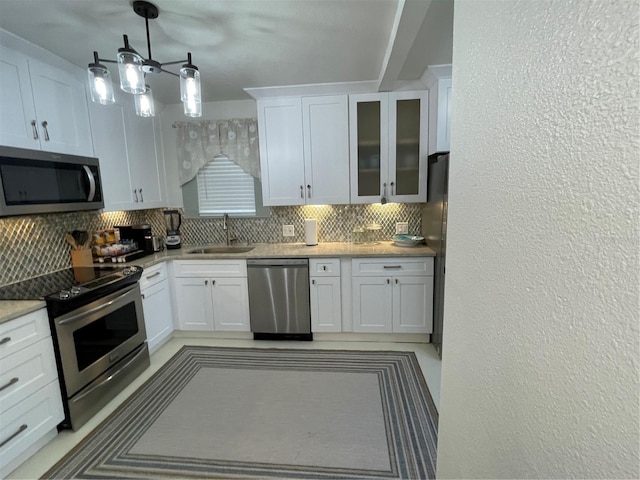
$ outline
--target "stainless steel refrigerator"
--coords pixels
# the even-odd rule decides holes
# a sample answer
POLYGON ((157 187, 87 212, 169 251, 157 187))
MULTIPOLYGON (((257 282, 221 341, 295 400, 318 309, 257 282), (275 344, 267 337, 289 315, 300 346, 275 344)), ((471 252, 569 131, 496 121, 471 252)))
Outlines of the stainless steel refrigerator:
POLYGON ((442 359, 442 342, 445 276, 448 191, 449 152, 441 152, 428 156, 428 181, 427 201, 422 210, 422 235, 425 239, 428 246, 436 252, 434 264, 433 330, 431 340, 442 359))

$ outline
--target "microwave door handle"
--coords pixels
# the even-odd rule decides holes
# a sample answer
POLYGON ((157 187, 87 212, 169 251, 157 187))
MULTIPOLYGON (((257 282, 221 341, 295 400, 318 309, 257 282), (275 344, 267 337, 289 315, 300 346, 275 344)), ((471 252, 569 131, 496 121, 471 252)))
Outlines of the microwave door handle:
POLYGON ((87 201, 92 202, 94 198, 96 189, 95 179, 92 173, 90 168, 86 165, 83 165, 83 168, 87 176, 87 178, 89 182, 89 192, 87 197, 87 201))

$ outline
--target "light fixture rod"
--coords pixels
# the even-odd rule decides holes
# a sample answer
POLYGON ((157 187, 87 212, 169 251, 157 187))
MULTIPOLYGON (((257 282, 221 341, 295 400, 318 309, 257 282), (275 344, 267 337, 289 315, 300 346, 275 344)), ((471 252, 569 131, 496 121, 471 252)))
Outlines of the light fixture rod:
POLYGON ((146 35, 148 50, 148 59, 150 60, 152 59, 151 48, 150 37, 149 26, 148 17, 149 16, 145 15, 145 19, 146 35))

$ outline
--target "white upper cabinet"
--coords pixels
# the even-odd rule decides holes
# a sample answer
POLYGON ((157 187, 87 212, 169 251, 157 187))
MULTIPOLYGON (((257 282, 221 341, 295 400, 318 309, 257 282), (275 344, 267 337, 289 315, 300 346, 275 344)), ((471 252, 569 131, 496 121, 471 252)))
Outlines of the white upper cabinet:
POLYGON ((258 100, 257 104, 262 177, 263 205, 343 204, 349 203, 349 154, 348 131, 348 107, 346 95, 258 100))
POLYGON ((350 199, 349 190, 349 148, 348 125, 348 102, 346 94, 336 96, 302 97, 304 151, 306 204, 318 205, 333 204, 348 204, 350 199))
POLYGON ((160 134, 157 121, 153 118, 140 117, 136 115, 131 96, 120 92, 116 92, 116 102, 111 105, 101 105, 93 103, 89 106, 93 139, 97 156, 100 162, 106 211, 151 209, 163 207, 165 196, 164 170, 162 162, 160 134))
POLYGON ((295 205, 301 205, 305 204, 304 183, 304 154, 302 128, 301 98, 287 98, 285 99, 271 99, 258 101, 257 106, 263 201, 264 206, 295 205))
POLYGON ((0 144, 9 146, 88 156, 94 156, 85 91, 84 81, 78 76, 29 57, 18 51, 3 46, 0 50, 0 101, 0 144))
POLYGON ((429 88, 429 143, 428 154, 450 151, 451 118, 452 96, 452 65, 432 65, 427 68, 422 78, 423 83, 429 88))
POLYGON ((351 175, 351 203, 378 203, 384 199, 389 202, 426 202, 426 188, 428 128, 428 91, 414 91, 349 95, 349 116, 351 175))

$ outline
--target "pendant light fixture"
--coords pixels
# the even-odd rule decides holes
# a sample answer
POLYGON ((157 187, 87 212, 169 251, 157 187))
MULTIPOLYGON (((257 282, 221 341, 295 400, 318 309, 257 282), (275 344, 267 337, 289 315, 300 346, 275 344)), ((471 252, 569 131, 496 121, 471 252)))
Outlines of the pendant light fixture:
POLYGON ((186 116, 197 117, 202 116, 200 74, 198 68, 192 64, 191 53, 187 53, 187 59, 161 63, 152 58, 148 19, 154 19, 158 17, 158 8, 150 2, 139 0, 132 3, 134 12, 145 19, 148 59, 144 58, 129 45, 128 36, 123 34, 124 47, 118 49, 117 60, 101 59, 96 51, 94 51, 94 62, 88 65, 88 76, 92 101, 105 105, 112 104, 115 100, 109 70, 99 62, 117 63, 121 90, 134 95, 137 115, 147 117, 156 116, 151 88, 146 82, 146 74, 158 74, 162 72, 180 77, 180 92, 186 116), (163 68, 168 65, 181 64, 180 75, 163 68))

